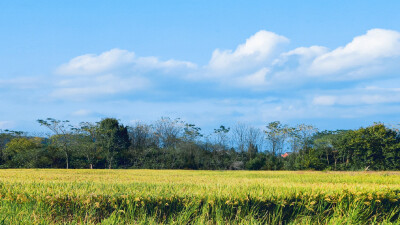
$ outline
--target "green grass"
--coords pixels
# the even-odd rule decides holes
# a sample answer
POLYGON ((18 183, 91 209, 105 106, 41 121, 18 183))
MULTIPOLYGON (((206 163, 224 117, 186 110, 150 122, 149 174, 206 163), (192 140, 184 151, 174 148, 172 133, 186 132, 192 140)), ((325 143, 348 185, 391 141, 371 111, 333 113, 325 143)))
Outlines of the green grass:
POLYGON ((312 172, 262 171, 189 171, 167 170, 36 170, 0 170, 0 224, 172 224, 397 224, 400 213, 400 172, 312 172))

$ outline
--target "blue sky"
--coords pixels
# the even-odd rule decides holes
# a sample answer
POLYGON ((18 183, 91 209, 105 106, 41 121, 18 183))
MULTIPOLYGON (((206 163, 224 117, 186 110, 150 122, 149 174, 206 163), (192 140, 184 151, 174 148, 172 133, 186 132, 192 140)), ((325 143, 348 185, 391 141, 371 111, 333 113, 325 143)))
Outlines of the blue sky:
POLYGON ((276 120, 293 125, 300 123, 308 123, 323 129, 350 129, 371 124, 375 121, 398 125, 400 118, 400 27, 399 1, 326 1, 113 1, 11 1, 5 0, 0 2, 0 129, 11 129, 36 131, 41 129, 35 121, 40 118, 70 119, 74 124, 83 121, 96 121, 109 116, 118 118, 126 125, 139 121, 152 122, 163 116, 177 117, 210 131, 222 124, 231 126, 240 121, 259 127, 276 120))

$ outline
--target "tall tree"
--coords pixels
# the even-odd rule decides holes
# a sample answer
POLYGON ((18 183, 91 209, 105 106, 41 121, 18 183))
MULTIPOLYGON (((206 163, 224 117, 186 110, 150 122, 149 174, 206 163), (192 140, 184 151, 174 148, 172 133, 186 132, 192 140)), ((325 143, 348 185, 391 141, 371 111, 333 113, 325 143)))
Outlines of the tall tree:
MULTIPOLYGON (((253 150, 253 153, 257 153, 259 149, 260 150, 262 151, 264 146, 264 134, 262 130, 261 129, 249 126, 248 128, 247 137, 248 149, 252 149, 257 151, 254 152, 253 150)), ((249 153, 251 154, 250 151, 249 153)), ((251 156, 250 158, 252 158, 251 156)))
POLYGON ((80 135, 77 137, 79 138, 78 147, 80 151, 84 155, 86 159, 90 169, 93 169, 93 165, 95 164, 97 156, 98 158, 101 153, 97 142, 96 141, 99 136, 99 126, 95 124, 87 122, 82 122, 81 124, 80 122, 80 127, 79 131, 80 135))
POLYGON ((265 135, 266 133, 266 138, 269 142, 271 149, 272 156, 273 155, 280 155, 284 146, 285 139, 287 138, 289 131, 286 125, 282 125, 279 121, 273 121, 275 122, 271 122, 266 126, 265 135))
POLYGON ((155 122, 155 133, 159 140, 160 147, 168 148, 175 147, 176 145, 180 140, 180 139, 184 132, 184 123, 178 118, 174 120, 173 120, 168 117, 161 117, 161 119, 155 122))
POLYGON ((108 164, 108 168, 111 169, 113 165, 116 158, 121 151, 125 150, 129 147, 130 143, 128 134, 127 127, 120 125, 117 119, 113 118, 106 118, 101 120, 99 124, 98 134, 99 138, 99 142, 101 146, 104 151, 106 159, 108 164))
POLYGON ((228 145, 228 139, 229 141, 228 134, 231 128, 227 127, 227 128, 223 125, 221 125, 218 129, 214 129, 214 133, 215 137, 214 143, 221 148, 222 146, 223 148, 228 145))
POLYGON ((38 119, 37 122, 42 126, 44 126, 51 130, 54 134, 50 137, 51 142, 64 153, 66 162, 66 169, 70 168, 69 167, 69 158, 70 158, 73 151, 71 147, 73 140, 73 136, 74 130, 72 125, 70 125, 68 120, 64 120, 64 121, 51 118, 47 118, 46 120, 38 119))
POLYGON ((157 146, 157 142, 156 138, 154 134, 154 127, 150 125, 141 122, 137 122, 134 126, 128 127, 128 132, 131 142, 131 147, 134 149, 142 150, 146 148, 153 147, 157 146))
POLYGON ((234 141, 238 152, 243 153, 245 152, 247 145, 247 141, 248 141, 247 137, 248 127, 246 124, 242 123, 238 123, 233 127, 232 132, 233 143, 234 141))

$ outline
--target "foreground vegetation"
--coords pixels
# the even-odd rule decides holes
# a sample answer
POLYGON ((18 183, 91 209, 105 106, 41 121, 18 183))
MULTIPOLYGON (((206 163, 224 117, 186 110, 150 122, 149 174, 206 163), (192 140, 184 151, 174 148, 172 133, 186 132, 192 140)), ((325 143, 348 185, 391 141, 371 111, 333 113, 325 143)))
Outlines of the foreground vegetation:
POLYGON ((52 224, 56 223, 103 224, 153 224, 157 223, 180 224, 261 224, 265 223, 276 224, 338 224, 397 223, 400 212, 400 172, 311 172, 263 171, 206 171, 160 170, 34 170, 0 170, 0 216, 2 224, 52 224))
POLYGON ((293 127, 282 124, 278 121, 266 124, 265 128, 261 129, 240 123, 231 128, 222 125, 209 134, 204 134, 198 126, 177 119, 173 120, 165 117, 151 124, 137 123, 131 126, 125 126, 116 119, 112 118, 106 118, 96 123, 83 122, 78 125, 72 126, 69 122, 49 118, 45 120, 38 120, 39 124, 49 129, 49 133, 45 135, 29 135, 23 132, 11 131, 0 131, 0 168, 97 168, 195 169, 218 170, 329 170, 339 171, 348 170, 354 171, 365 170, 400 170, 400 133, 396 126, 390 126, 380 123, 376 123, 368 127, 355 130, 319 131, 313 126, 302 124, 293 127))

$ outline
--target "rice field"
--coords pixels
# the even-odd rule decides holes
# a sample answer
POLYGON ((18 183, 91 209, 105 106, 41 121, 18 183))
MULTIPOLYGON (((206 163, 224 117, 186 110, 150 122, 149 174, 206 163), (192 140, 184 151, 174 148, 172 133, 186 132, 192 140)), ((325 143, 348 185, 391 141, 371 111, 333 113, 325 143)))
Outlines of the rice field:
POLYGON ((400 172, 344 172, 234 171, 197 171, 175 170, 105 170, 11 169, 9 170, 0 170, 0 224, 383 224, 399 224, 398 219, 400 212, 400 172))

